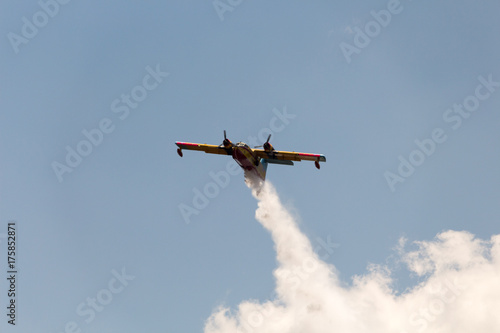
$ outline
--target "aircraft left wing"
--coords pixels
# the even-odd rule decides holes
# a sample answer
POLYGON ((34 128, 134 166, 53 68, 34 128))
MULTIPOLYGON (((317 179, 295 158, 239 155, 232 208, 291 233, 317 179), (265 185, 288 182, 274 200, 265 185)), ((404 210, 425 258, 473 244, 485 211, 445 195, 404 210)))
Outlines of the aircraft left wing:
POLYGON ((297 161, 306 160, 320 162, 326 162, 326 157, 322 154, 315 154, 295 152, 282 151, 278 151, 274 150, 270 152, 267 152, 263 149, 253 149, 254 153, 260 158, 274 159, 281 160, 297 161))
POLYGON ((183 149, 190 150, 194 150, 203 151, 206 153, 213 154, 217 154, 230 155, 231 153, 222 147, 216 145, 200 144, 196 143, 180 142, 176 142, 176 145, 179 147, 178 152, 183 149))

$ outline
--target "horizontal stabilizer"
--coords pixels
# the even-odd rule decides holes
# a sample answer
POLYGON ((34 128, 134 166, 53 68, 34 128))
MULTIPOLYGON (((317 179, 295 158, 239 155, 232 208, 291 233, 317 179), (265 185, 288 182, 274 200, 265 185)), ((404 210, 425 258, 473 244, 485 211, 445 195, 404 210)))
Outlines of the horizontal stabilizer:
POLYGON ((291 165, 293 166, 294 165, 293 161, 288 160, 272 159, 266 158, 265 160, 269 163, 274 164, 291 165))

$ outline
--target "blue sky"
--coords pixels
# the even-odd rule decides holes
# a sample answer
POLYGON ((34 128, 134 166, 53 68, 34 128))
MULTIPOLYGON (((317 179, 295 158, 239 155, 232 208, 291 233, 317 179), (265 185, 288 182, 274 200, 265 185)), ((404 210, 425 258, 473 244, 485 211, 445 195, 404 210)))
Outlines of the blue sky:
MULTIPOLYGON (((231 9, 219 14, 211 1, 159 2, 75 1, 50 7, 53 17, 43 13, 39 2, 4 2, 1 6, 0 104, 1 194, 1 232, 5 235, 8 220, 18 221, 18 330, 61 333, 73 321, 82 332, 202 331, 205 321, 220 304, 235 308, 244 299, 267 300, 274 292, 275 249, 270 235, 254 218, 257 204, 239 173, 187 223, 179 208, 182 204, 193 206, 194 193, 213 181, 209 174, 225 170, 231 158, 186 151, 182 160, 175 152, 175 140, 219 144, 225 129, 233 142, 264 135, 272 123, 281 125, 270 140, 276 149, 326 154, 327 161, 318 172, 312 163, 298 162, 294 167, 271 165, 267 174, 285 205, 297 216, 300 228, 316 247, 322 239, 339 244, 325 262, 335 266, 347 286, 354 275, 365 275, 369 262, 393 266, 399 293, 420 281, 393 258, 400 236, 412 241, 431 240, 443 230, 467 231, 484 240, 498 233, 500 184, 499 165, 500 78, 499 3, 482 1, 401 1, 387 26, 373 33, 367 47, 356 47, 356 33, 375 20, 370 11, 390 10, 391 1, 360 2, 232 1, 231 9), (399 157, 408 160, 420 142, 432 138, 433 131, 440 128, 447 140, 436 144, 431 154, 413 153, 419 165, 391 189, 384 175, 388 172, 398 175, 399 157), (95 136, 98 145, 79 147, 92 151, 59 179, 54 170, 54 162, 66 165, 67 147, 76 151, 89 130, 106 128, 110 132, 95 136), (113 298, 91 318, 77 314, 78 305, 98 296, 113 298), (448 109, 467 102, 474 111, 464 111, 460 127, 453 129, 448 109), (109 293, 111 281, 124 269, 130 278, 119 293, 109 293), (347 44, 359 49, 348 60, 340 46, 347 44), (23 35, 36 18, 41 26, 27 38, 23 35), (128 113, 111 108, 115 99, 128 113), (126 95, 137 97, 128 104, 121 98, 126 95), (288 113, 287 122, 272 119, 288 113)), ((0 285, 3 305, 7 286, 5 279, 0 285)), ((1 329, 13 330, 2 316, 1 329)))

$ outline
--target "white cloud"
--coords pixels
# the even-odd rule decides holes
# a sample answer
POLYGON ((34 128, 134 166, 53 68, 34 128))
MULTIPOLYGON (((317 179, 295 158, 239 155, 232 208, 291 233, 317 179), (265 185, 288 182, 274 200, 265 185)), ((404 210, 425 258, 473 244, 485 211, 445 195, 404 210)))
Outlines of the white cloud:
POLYGON ((421 283, 402 294, 398 294, 392 287, 391 271, 386 267, 372 264, 365 275, 353 277, 352 286, 346 286, 340 283, 335 268, 319 259, 306 236, 300 231, 290 213, 284 208, 272 186, 268 182, 259 195, 256 218, 271 234, 275 244, 278 266, 274 272, 276 283, 276 298, 262 303, 251 301, 243 301, 235 311, 222 307, 216 309, 206 323, 205 332, 257 332, 261 333, 274 332, 343 332, 398 333, 429 332, 449 333, 474 332, 500 332, 500 234, 487 241, 478 239, 468 232, 448 231, 438 234, 434 240, 415 242, 417 250, 406 252, 404 238, 399 243, 400 260, 406 264, 409 270, 423 278, 421 283))

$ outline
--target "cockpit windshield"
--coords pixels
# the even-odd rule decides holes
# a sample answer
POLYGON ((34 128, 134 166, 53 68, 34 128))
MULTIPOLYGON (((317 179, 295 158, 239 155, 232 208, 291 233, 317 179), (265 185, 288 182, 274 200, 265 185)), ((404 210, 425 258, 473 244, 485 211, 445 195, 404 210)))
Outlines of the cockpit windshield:
POLYGON ((239 142, 235 145, 238 147, 242 147, 251 148, 245 143, 243 142, 239 142))

